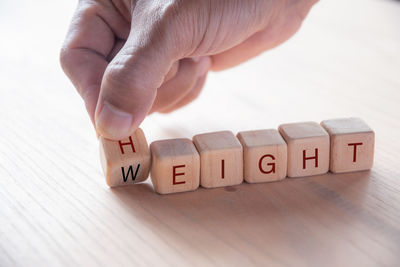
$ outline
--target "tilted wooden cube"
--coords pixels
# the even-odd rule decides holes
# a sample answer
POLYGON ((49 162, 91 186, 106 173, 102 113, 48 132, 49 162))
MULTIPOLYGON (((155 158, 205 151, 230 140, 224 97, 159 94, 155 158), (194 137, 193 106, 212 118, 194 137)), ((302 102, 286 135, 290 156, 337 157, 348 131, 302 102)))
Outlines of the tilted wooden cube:
POLYGON ((362 120, 358 118, 344 118, 340 119, 335 119, 322 121, 321 124, 330 135, 330 141, 331 145, 330 149, 331 153, 330 160, 330 171, 336 173, 349 172, 354 171, 367 170, 372 168, 374 156, 374 148, 375 138, 374 131, 362 120))
POLYGON ((277 130, 273 129, 267 130, 259 130, 239 132, 237 136, 243 147, 244 167, 244 180, 249 183, 268 182, 281 180, 285 178, 287 173, 287 144, 277 130))
POLYGON ((143 131, 139 128, 130 137, 125 140, 116 141, 110 140, 100 137, 100 157, 101 163, 107 184, 111 187, 135 184, 144 181, 148 178, 150 168, 151 160, 149 148, 143 131))
POLYGON ((193 141, 200 155, 201 170, 200 175, 200 182, 201 186, 208 188, 237 185, 243 182, 243 152, 241 144, 232 132, 228 131, 222 131, 220 132, 215 132, 196 135, 193 137, 193 141))
POLYGON ((151 178, 155 191, 162 194, 190 191, 196 190, 199 186, 200 176, 200 157, 193 143, 190 139, 183 138, 181 139, 174 139, 155 141, 150 146, 152 157, 151 178))
POLYGON ((302 122, 300 123, 294 123, 284 124, 279 126, 279 131, 286 142, 288 146, 288 167, 287 172, 289 177, 297 177, 323 174, 329 171, 330 144, 329 135, 320 124, 313 122, 302 122))

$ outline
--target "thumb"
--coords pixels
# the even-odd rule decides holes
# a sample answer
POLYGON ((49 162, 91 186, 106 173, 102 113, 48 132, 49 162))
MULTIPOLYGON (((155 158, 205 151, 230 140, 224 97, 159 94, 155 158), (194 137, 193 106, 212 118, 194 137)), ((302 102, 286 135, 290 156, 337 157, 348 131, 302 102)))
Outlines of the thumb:
POLYGON ((135 28, 133 26, 131 32, 124 46, 107 67, 103 77, 95 116, 97 132, 106 138, 117 140, 123 139, 135 131, 146 116, 152 105, 156 95, 157 91, 175 61, 179 58, 178 54, 178 50, 171 40, 162 33, 166 31, 158 29, 154 30, 154 26, 146 27, 143 23, 137 23, 135 28))

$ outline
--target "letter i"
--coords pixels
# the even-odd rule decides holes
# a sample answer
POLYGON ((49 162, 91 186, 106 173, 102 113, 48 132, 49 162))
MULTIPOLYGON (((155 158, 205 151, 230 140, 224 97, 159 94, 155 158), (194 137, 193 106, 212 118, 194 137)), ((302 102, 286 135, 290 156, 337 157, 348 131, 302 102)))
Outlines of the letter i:
POLYGON ((225 166, 224 162, 225 164, 224 158, 221 162, 221 178, 224 179, 225 173, 225 166))

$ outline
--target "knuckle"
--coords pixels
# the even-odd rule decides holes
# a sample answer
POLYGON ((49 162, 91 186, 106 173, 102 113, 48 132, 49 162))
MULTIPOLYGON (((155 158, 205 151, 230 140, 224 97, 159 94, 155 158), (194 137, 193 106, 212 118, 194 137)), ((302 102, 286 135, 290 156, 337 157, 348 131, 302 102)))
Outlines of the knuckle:
POLYGON ((66 37, 59 53, 59 60, 62 67, 64 71, 68 69, 69 64, 69 60, 71 56, 71 50, 76 46, 76 42, 82 38, 79 35, 79 31, 77 30, 79 21, 81 21, 91 17, 97 14, 97 6, 92 3, 92 1, 80 0, 77 8, 73 17, 66 37))
POLYGON ((93 4, 91 1, 80 1, 78 7, 76 11, 76 17, 83 18, 92 17, 92 16, 97 14, 98 12, 98 5, 93 4))

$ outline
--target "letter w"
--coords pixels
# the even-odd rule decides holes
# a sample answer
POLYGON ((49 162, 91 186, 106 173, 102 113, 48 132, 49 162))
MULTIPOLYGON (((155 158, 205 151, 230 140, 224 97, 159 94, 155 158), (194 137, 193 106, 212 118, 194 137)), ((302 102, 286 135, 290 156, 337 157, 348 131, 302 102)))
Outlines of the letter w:
POLYGON ((138 171, 140 167, 140 164, 138 164, 134 175, 133 174, 133 167, 134 166, 130 165, 126 174, 125 175, 125 171, 124 167, 121 167, 122 174, 124 182, 128 182, 127 181, 130 174, 132 178, 132 181, 135 181, 136 177, 137 177, 138 171))

